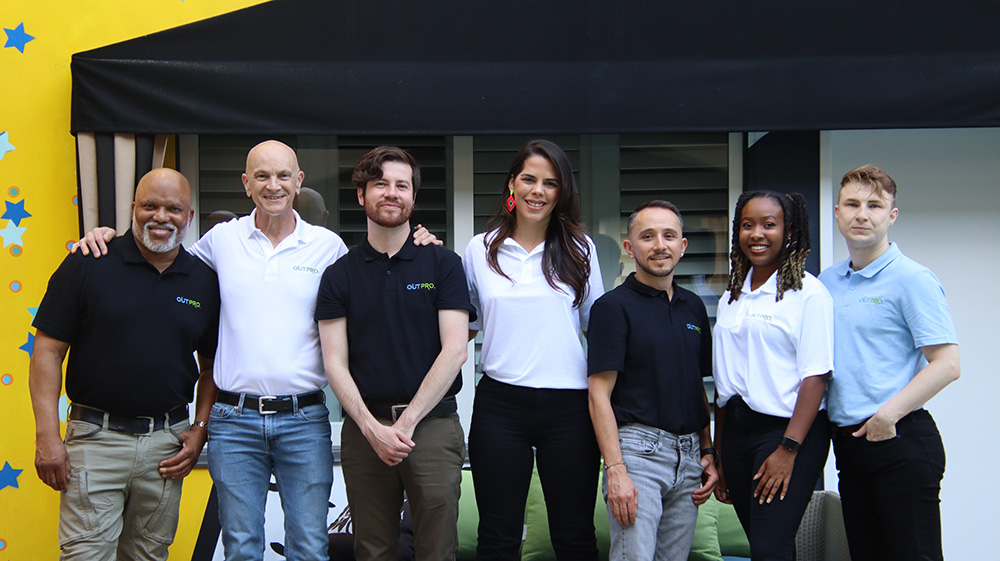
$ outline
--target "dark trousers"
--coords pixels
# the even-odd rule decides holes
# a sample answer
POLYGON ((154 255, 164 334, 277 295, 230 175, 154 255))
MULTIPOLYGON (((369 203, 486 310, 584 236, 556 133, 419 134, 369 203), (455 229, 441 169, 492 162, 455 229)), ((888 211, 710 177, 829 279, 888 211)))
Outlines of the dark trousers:
POLYGON ((752 496, 758 482, 752 479, 766 458, 778 448, 790 419, 758 413, 749 408, 741 398, 735 396, 727 403, 725 423, 723 428, 721 457, 723 470, 731 499, 749 541, 753 561, 795 561, 795 537, 804 512, 811 498, 828 456, 830 439, 826 410, 819 411, 796 456, 788 490, 784 500, 779 500, 780 493, 769 503, 761 504, 752 496))
POLYGON ((505 384, 484 376, 477 387, 469 439, 469 455, 480 518, 477 551, 478 560, 519 560, 527 495, 534 461, 536 460, 546 506, 551 539, 557 558, 561 560, 597 560, 598 553, 593 522, 599 473, 599 451, 589 414, 587 390, 536 389, 505 384))
POLYGON ((880 560, 942 560, 939 487, 945 470, 945 453, 939 432, 929 412, 919 409, 902 418, 896 425, 897 437, 883 441, 876 442, 837 433, 833 442, 840 482, 839 488, 852 561, 880 560))

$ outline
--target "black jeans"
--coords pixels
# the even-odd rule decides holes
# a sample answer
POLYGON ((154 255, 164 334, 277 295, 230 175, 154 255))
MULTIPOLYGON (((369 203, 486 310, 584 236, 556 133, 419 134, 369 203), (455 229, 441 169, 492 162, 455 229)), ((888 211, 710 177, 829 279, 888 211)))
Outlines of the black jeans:
POLYGON ((880 560, 942 560, 939 486, 945 470, 945 453, 939 432, 929 412, 919 409, 902 418, 896 425, 897 436, 888 440, 876 442, 837 433, 833 442, 840 482, 839 487, 852 561, 880 560))
POLYGON ((749 541, 753 561, 795 561, 795 537, 803 515, 827 460, 830 446, 829 427, 825 409, 819 411, 797 454, 785 499, 780 501, 777 494, 771 503, 761 504, 752 496, 758 482, 752 479, 766 458, 778 448, 790 419, 756 413, 738 395, 727 402, 725 424, 723 428, 721 457, 724 473, 732 502, 749 541))
POLYGON ((552 544, 559 560, 597 560, 598 554, 593 521, 599 475, 599 450, 589 414, 587 390, 537 389, 506 384, 484 376, 477 387, 469 436, 469 454, 480 519, 478 537, 477 560, 519 560, 526 502, 534 462, 536 461, 544 495, 552 544))

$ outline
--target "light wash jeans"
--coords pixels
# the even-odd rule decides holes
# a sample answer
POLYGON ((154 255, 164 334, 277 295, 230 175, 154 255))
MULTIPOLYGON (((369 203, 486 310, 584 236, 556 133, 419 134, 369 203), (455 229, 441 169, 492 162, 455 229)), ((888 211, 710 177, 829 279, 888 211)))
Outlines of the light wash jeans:
MULTIPOLYGON (((609 508, 610 538, 610 560, 627 560, 685 561, 688 557, 694 534, 698 510, 690 495, 701 485, 700 442, 697 434, 677 435, 649 426, 638 424, 629 424, 619 428, 619 442, 628 474, 637 490, 638 504, 635 523, 623 526, 614 517, 609 508)), ((607 501, 607 473, 601 487, 607 501)))
POLYGON ((329 413, 325 404, 312 405, 289 412, 261 414, 255 409, 242 407, 242 402, 236 406, 214 403, 208 428, 210 438, 208 450, 209 469, 218 494, 222 538, 227 561, 263 559, 264 545, 265 504, 271 475, 275 477, 284 517, 284 555, 289 561, 328 560, 327 517, 333 474, 333 464, 329 413))

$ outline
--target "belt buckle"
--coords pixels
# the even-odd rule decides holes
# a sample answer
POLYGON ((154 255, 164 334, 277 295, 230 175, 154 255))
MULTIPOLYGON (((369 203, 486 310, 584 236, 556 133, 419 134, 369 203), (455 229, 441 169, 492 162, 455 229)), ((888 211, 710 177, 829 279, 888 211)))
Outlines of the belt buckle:
POLYGON ((273 410, 270 411, 264 410, 264 406, 265 400, 273 400, 277 398, 277 396, 270 395, 272 396, 260 396, 258 399, 258 412, 262 415, 273 414, 277 412, 273 410))
POLYGON ((390 408, 391 413, 393 422, 397 421, 399 417, 407 407, 407 404, 399 404, 397 405, 391 405, 390 408))
POLYGON ((154 433, 155 423, 155 417, 139 416, 138 415, 137 419, 148 419, 149 422, 148 427, 148 431, 144 433, 137 433, 137 435, 148 435, 154 433))

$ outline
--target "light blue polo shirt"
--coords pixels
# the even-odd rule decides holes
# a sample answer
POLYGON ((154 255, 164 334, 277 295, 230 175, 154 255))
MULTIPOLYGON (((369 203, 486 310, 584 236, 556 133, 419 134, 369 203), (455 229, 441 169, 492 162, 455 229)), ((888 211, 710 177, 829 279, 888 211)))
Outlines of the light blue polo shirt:
POLYGON ((958 343, 943 288, 935 275, 927 268, 903 255, 894 242, 887 251, 861 271, 851 271, 849 259, 828 268, 819 276, 834 300, 834 360, 836 375, 829 383, 828 410, 830 420, 839 426, 848 426, 860 423, 872 416, 880 407, 903 388, 927 363, 920 349, 925 346, 958 343))

